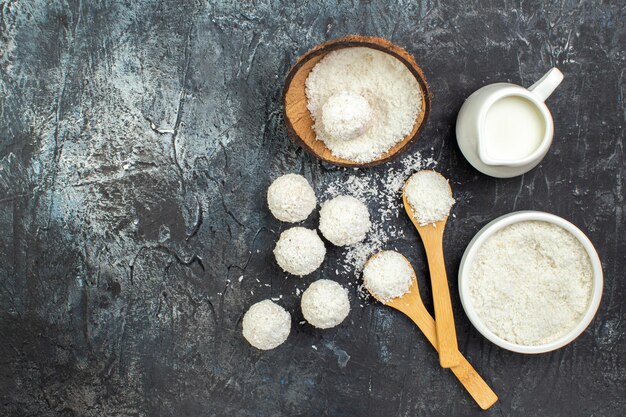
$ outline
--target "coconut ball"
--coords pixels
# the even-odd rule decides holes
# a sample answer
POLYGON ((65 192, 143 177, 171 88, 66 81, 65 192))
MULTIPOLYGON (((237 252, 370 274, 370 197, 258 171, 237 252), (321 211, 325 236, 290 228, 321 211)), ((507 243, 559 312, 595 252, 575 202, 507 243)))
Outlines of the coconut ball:
POLYGON ((320 219, 319 228, 324 237, 337 246, 353 245, 364 240, 371 226, 370 216, 367 207, 360 201, 353 197, 344 195, 338 196, 329 201, 324 203, 320 211, 320 219))
POLYGON ((322 107, 322 125, 325 132, 335 139, 343 141, 350 141, 364 134, 369 126, 372 116, 372 109, 369 103, 362 95, 352 92, 346 91, 342 91, 329 97, 322 107))
POLYGON ((370 259, 364 267, 363 274, 364 285, 372 295, 382 302, 386 302, 403 295, 408 292, 413 282, 413 278, 414 272, 407 259, 399 253, 394 251, 382 251, 370 259))
POLYGON ((301 227, 293 227, 282 232, 274 250, 274 254, 278 264, 283 270, 294 275, 301 276, 307 275, 318 269, 325 257, 326 250, 323 242, 315 230, 312 230, 301 227))
POLYGON ((244 338, 253 346, 262 350, 267 350, 275 348, 284 342, 287 338, 290 332, 291 326, 291 318, 288 312, 284 308, 269 300, 263 300, 251 306, 244 316, 242 324, 244 338))
POLYGON ((451 208, 455 201, 452 195, 448 182, 443 176, 436 172, 428 170, 424 170, 413 174, 408 181, 405 191, 408 200, 416 218, 420 225, 423 226, 443 220, 448 216, 451 208))
POLYGON ((347 290, 335 281, 325 279, 321 279, 314 282, 306 289, 302 295, 301 304, 302 313, 306 321, 318 328, 325 329, 337 326, 346 318, 350 310, 350 305, 347 290))
POLYGON ((314 191, 308 182, 303 176, 295 174, 287 174, 275 179, 268 189, 267 196, 268 206, 274 217, 281 221, 293 223, 305 220, 315 208, 317 204, 316 197, 314 191))

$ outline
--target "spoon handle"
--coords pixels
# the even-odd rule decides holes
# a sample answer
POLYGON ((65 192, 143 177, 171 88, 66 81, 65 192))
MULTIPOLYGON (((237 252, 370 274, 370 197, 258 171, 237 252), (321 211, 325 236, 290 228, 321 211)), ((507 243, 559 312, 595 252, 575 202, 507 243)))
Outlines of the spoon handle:
POLYGON ((453 373, 476 402, 483 410, 490 408, 498 399, 498 397, 477 372, 463 355, 459 353, 460 362, 457 366, 450 368, 453 373))
MULTIPOLYGON (((493 391, 472 366, 460 352, 458 354, 459 364, 450 369, 479 406, 484 410, 489 408, 499 399, 493 391)), ((419 298, 412 300, 393 300, 390 305, 406 314, 418 327, 437 352, 438 350, 436 323, 419 298)))
POLYGON ((427 233, 420 233, 425 249, 428 261, 431 281, 439 351, 440 366, 444 368, 450 368, 459 364, 460 360, 452 307, 443 253, 443 226, 439 229, 429 225, 432 230, 423 230, 427 233))

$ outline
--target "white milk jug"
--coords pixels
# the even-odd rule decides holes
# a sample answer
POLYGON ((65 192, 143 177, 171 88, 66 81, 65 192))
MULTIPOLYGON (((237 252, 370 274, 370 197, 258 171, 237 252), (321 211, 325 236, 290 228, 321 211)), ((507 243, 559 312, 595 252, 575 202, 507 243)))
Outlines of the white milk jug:
POLYGON ((546 154, 552 142, 554 127, 551 114, 544 102, 563 80, 563 75, 557 68, 553 68, 538 81, 527 89, 517 85, 508 83, 495 83, 481 88, 472 94, 464 103, 457 118, 456 133, 458 144, 465 157, 476 169, 490 176, 504 178, 517 176, 526 173, 537 165, 546 154))

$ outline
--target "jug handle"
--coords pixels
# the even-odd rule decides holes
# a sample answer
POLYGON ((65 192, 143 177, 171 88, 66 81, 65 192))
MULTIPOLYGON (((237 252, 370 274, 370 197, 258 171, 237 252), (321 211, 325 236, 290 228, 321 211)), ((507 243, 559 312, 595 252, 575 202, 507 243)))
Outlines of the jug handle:
POLYGON ((544 76, 531 86, 527 89, 539 97, 542 102, 546 100, 553 92, 559 85, 562 81, 564 77, 562 73, 558 68, 554 67, 547 72, 544 76))

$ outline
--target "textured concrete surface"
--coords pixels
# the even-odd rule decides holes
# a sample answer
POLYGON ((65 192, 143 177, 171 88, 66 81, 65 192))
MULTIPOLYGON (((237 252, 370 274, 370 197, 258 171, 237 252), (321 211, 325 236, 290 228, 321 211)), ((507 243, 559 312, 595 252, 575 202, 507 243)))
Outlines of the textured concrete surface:
MULTIPOLYGON (((170 416, 620 416, 626 411, 626 390, 624 188, 625 173, 623 145, 625 44, 624 5, 620 2, 454 1, 384 2, 241 2, 8 0, 0 2, 0 414, 8 416, 170 416), (382 178, 402 161, 359 172, 322 165, 287 140, 280 99, 285 74, 297 57, 315 44, 349 33, 384 36, 406 48, 423 67, 433 92, 432 114, 422 135, 407 152, 433 158, 452 181, 458 202, 447 230, 445 246, 461 349, 501 397, 491 410, 482 414, 448 371, 439 369, 435 353, 408 319, 376 303, 360 300, 351 285, 352 313, 336 330, 320 331, 302 324, 295 291, 317 277, 330 277, 345 284, 355 282, 354 272, 334 272, 345 254, 331 245, 324 268, 304 280, 285 276, 275 264, 270 250, 284 226, 272 218, 263 202, 266 188, 279 173, 302 172, 321 195, 328 184, 352 176, 382 178), (605 292, 597 318, 576 342, 551 354, 524 356, 499 349, 478 334, 462 311, 454 278, 465 246, 481 227, 496 216, 519 209, 538 209, 561 215, 581 227, 595 243, 604 264, 605 292), (548 101, 556 123, 555 143, 541 166, 522 177, 499 181, 477 173, 462 157, 453 138, 454 120, 465 97, 485 83, 506 80, 528 86, 554 65, 565 73, 565 81, 548 101), (271 352, 254 351, 240 336, 240 320, 247 307, 262 298, 283 296, 279 302, 294 314, 293 331, 285 345, 271 352)), ((408 255, 427 284, 422 249, 405 215, 388 222, 404 234, 389 244, 408 255)), ((315 226, 315 215, 304 224, 315 226)))

